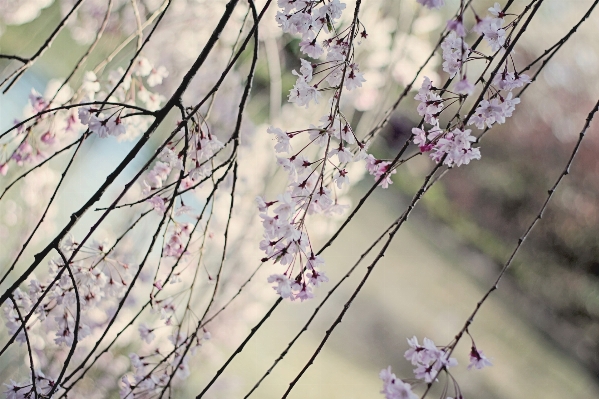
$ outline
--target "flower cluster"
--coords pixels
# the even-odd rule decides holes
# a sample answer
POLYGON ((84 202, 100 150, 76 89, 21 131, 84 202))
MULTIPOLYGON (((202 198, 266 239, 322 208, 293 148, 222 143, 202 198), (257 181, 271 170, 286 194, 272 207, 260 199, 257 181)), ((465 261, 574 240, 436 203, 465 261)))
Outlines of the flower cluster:
POLYGON ((190 233, 192 232, 193 226, 191 223, 176 223, 175 221, 173 230, 167 243, 164 248, 164 257, 173 257, 178 258, 182 256, 185 248, 185 243, 189 238, 190 233))
POLYGON ((9 383, 4 383, 5 387, 6 387, 4 392, 7 399, 27 399, 35 397, 47 397, 55 386, 56 382, 54 380, 47 377, 40 371, 38 369, 35 373, 35 390, 31 378, 26 382, 18 383, 11 379, 9 383))
MULTIPOLYGON (((358 35, 367 38, 365 30, 359 31, 360 22, 356 20, 343 30, 334 27, 346 6, 338 0, 316 1, 279 0, 278 4, 281 9, 277 14, 276 20, 284 32, 302 35, 300 51, 314 59, 324 57, 326 61, 316 63, 300 58, 300 70, 291 72, 298 78, 289 95, 289 102, 308 108, 312 102, 318 103, 324 90, 333 89, 334 94, 329 101, 332 110, 320 119, 318 125, 311 125, 305 130, 285 131, 277 127, 269 127, 268 132, 276 139, 275 152, 285 156, 277 156, 277 164, 288 173, 288 188, 274 200, 268 201, 261 197, 257 198, 265 236, 259 246, 266 254, 262 261, 272 260, 286 267, 285 273, 273 274, 268 279, 277 293, 284 298, 305 300, 313 297, 312 288, 329 279, 318 267, 324 263, 323 259, 315 254, 309 238, 306 217, 313 214, 333 215, 342 213, 347 207, 338 203, 337 190, 341 190, 348 186, 350 181, 347 164, 367 158, 366 145, 359 141, 349 123, 339 110, 340 97, 343 89, 350 90, 360 87, 365 80, 354 57, 353 41, 358 35), (324 33, 332 36, 319 42, 319 35, 324 33)), ((377 168, 378 177, 384 174, 384 164, 377 168)))
POLYGON ((109 136, 119 136, 126 133, 126 129, 120 115, 123 109, 120 106, 114 113, 110 108, 106 114, 102 113, 99 109, 88 107, 83 107, 79 109, 79 117, 82 124, 88 125, 90 132, 95 133, 101 138, 105 138, 109 136))
POLYGON ((341 16, 346 5, 338 0, 332 0, 327 3, 321 0, 277 0, 278 6, 282 9, 277 12, 276 20, 282 30, 287 33, 295 34, 299 34, 303 37, 300 43, 300 48, 302 52, 313 58, 318 58, 322 56, 324 52, 323 46, 318 41, 318 37, 321 31, 330 32, 334 30, 333 26, 341 16))
MULTIPOLYGON (((25 293, 18 289, 15 292, 15 301, 23 317, 30 313, 43 292, 48 292, 34 312, 34 320, 27 324, 28 335, 54 334, 54 344, 72 346, 77 328, 78 341, 90 335, 92 330, 103 326, 103 322, 98 322, 97 313, 109 315, 114 301, 121 297, 132 279, 133 266, 120 260, 109 254, 109 246, 104 242, 95 242, 88 246, 83 246, 78 252, 84 255, 68 265, 73 276, 66 270, 62 257, 50 260, 50 274, 44 282, 32 278, 29 284, 29 292, 25 293), (77 315, 77 301, 80 305, 80 314, 77 315), (77 316, 81 317, 77 327, 76 320, 77 316)), ((8 332, 13 334, 22 326, 17 311, 11 301, 3 307, 8 332)), ((67 258, 79 245, 70 235, 61 243, 61 249, 67 258)), ((25 342, 25 333, 22 328, 16 339, 21 343, 25 342)))
MULTIPOLYGON (((414 373, 415 378, 429 384, 433 383, 442 372, 449 373, 449 368, 457 366, 458 362, 455 358, 450 357, 451 352, 455 346, 438 347, 432 340, 426 338, 422 341, 422 345, 418 344, 418 337, 408 338, 409 349, 404 353, 404 357, 408 360, 415 366, 414 373)), ((383 388, 381 393, 384 394, 386 399, 415 399, 418 397, 412 391, 412 385, 396 377, 391 371, 391 365, 388 368, 381 371, 379 376, 383 382, 383 388)), ((470 352, 470 363, 468 366, 468 370, 475 368, 480 370, 485 367, 492 366, 492 364, 483 353, 477 349, 472 340, 472 348, 470 352)), ((454 382, 455 398, 462 398, 461 390, 454 378, 454 382)))
MULTIPOLYGON (((488 58, 483 54, 471 49, 464 39, 467 33, 463 23, 463 10, 455 19, 449 21, 447 25, 449 31, 441 45, 443 52, 443 69, 452 78, 460 76, 452 91, 435 88, 430 79, 426 76, 415 98, 420 102, 417 109, 424 122, 433 126, 427 131, 424 126, 412 129, 413 143, 417 145, 422 153, 428 153, 435 162, 442 162, 449 167, 462 165, 481 158, 480 150, 471 146, 477 140, 465 126, 474 125, 480 129, 490 128, 495 123, 501 124, 512 115, 520 100, 513 97, 512 90, 530 82, 530 78, 525 74, 509 70, 509 60, 506 60, 500 71, 493 76, 491 85, 486 86, 487 98, 481 100, 471 114, 462 119, 459 113, 451 121, 458 120, 444 130, 439 127, 439 119, 442 113, 456 102, 463 106, 465 98, 473 93, 476 87, 465 74, 465 62, 488 58), (442 97, 447 93, 451 94, 447 97, 442 97)), ((483 36, 493 52, 505 50, 507 29, 513 26, 513 22, 505 26, 504 18, 507 14, 503 12, 499 3, 488 9, 491 15, 482 19, 475 14, 477 23, 471 30, 483 36)), ((485 83, 483 79, 477 81, 485 83)))
POLYGON ((285 193, 278 196, 277 200, 268 202, 261 197, 257 198, 258 205, 264 229, 264 239, 259 246, 266 254, 264 261, 272 259, 288 267, 285 273, 271 276, 270 282, 277 282, 276 290, 282 297, 306 299, 312 297, 310 286, 327 281, 323 273, 315 270, 314 266, 323 262, 321 258, 314 255, 306 226, 306 216, 313 214, 333 215, 343 213, 347 207, 338 203, 336 191, 349 185, 349 176, 346 168, 347 164, 364 159, 367 155, 362 145, 357 140, 349 124, 345 122, 328 115, 321 119, 321 124, 302 131, 286 132, 278 128, 272 127, 267 130, 276 137, 275 152, 291 154, 291 156, 277 157, 277 162, 288 174, 289 186, 285 193), (319 152, 324 149, 322 157, 311 161, 303 154, 310 145, 315 145, 319 152), (302 136, 309 143, 296 152, 293 151, 292 141, 301 143, 302 136), (294 281, 292 275, 295 265, 299 266, 295 272, 302 271, 294 281), (332 172, 327 172, 327 166, 332 168, 332 172))
MULTIPOLYGON (((106 91, 101 91, 102 85, 93 71, 86 71, 81 88, 83 97, 82 104, 94 102, 98 97, 112 103, 121 103, 135 106, 138 102, 148 113, 158 110, 165 99, 160 93, 152 92, 148 89, 160 84, 168 75, 168 71, 162 66, 155 69, 145 57, 138 57, 131 71, 125 75, 125 71, 120 67, 110 72, 104 87, 106 91)), ((95 133, 102 138, 110 136, 121 136, 128 132, 126 138, 131 139, 136 137, 148 127, 148 121, 137 113, 125 110, 126 106, 109 106, 104 105, 100 107, 87 105, 80 107, 78 113, 81 123, 88 126, 90 132, 95 133)))
POLYGON ((441 371, 457 365, 457 359, 449 357, 449 347, 438 348, 431 339, 424 338, 422 346, 418 344, 418 338, 414 337, 407 340, 410 347, 403 356, 413 364, 416 368, 414 372, 416 378, 421 379, 428 383, 432 382, 441 371))
POLYGON ((472 116, 468 122, 468 126, 473 124, 480 129, 490 128, 494 123, 503 124, 507 118, 511 117, 516 105, 521 102, 519 98, 512 98, 512 93, 510 92, 505 98, 500 96, 491 99, 490 101, 486 100, 482 100, 472 116))
MULTIPOLYGON (((134 372, 133 376, 126 375, 121 378, 120 398, 149 398, 159 395, 169 388, 171 380, 175 377, 185 379, 191 374, 188 363, 190 355, 194 355, 204 342, 211 338, 210 332, 201 329, 201 334, 195 334, 187 337, 180 332, 171 334, 168 338, 173 348, 169 351, 165 350, 164 346, 156 347, 150 355, 142 356, 132 352, 129 356, 134 372)), ((153 330, 142 324, 139 329, 140 337, 150 344, 154 335, 153 330)))
MULTIPOLYGON (((448 369, 457 365, 457 359, 449 357, 455 345, 451 346, 439 347, 430 339, 424 337, 422 345, 418 344, 418 340, 415 336, 407 340, 410 348, 404 353, 404 357, 415 366, 414 373, 416 379, 421 380, 428 384, 433 383, 442 372, 449 373, 448 369)), ((417 397, 412 391, 412 386, 398 378, 391 371, 391 366, 381 371, 379 375, 383 382, 383 390, 380 392, 385 395, 386 399, 416 399, 417 397)), ((483 353, 477 349, 473 340, 470 355, 470 363, 467 370, 474 368, 479 369, 493 365, 483 353)), ((454 382, 455 398, 462 398, 461 392, 454 378, 454 382)))
MULTIPOLYGON (((289 101, 298 105, 307 107, 313 101, 318 104, 324 81, 332 88, 339 90, 341 83, 348 91, 362 86, 365 80, 356 62, 349 62, 354 31, 353 25, 338 33, 332 28, 341 15, 346 6, 338 0, 333 0, 329 2, 319 1, 292 1, 284 0, 279 2, 279 6, 284 9, 277 14, 277 21, 284 32, 303 35, 300 44, 301 52, 314 59, 319 59, 325 56, 326 61, 314 63, 301 59, 301 67, 299 73, 294 70, 293 74, 297 76, 297 80, 289 95, 289 101), (322 45, 317 41, 321 32, 336 34, 322 41, 322 45), (317 75, 318 82, 310 84, 317 75)), ((367 33, 362 31, 361 36, 365 38, 367 33)))
POLYGON ((414 136, 413 140, 414 144, 418 145, 422 152, 429 152, 430 157, 436 162, 442 162, 449 166, 460 166, 463 164, 467 164, 474 159, 480 159, 480 149, 471 147, 471 143, 476 141, 476 138, 470 134, 472 130, 468 129, 462 130, 457 128, 450 132, 443 134, 442 130, 435 126, 428 133, 424 130, 419 128, 413 128, 412 132, 414 136))
POLYGON ((164 198, 158 195, 163 189, 164 184, 174 170, 178 171, 191 170, 181 182, 182 189, 188 189, 197 186, 203 178, 210 175, 212 169, 208 162, 225 146, 215 135, 210 134, 209 130, 205 131, 194 120, 189 142, 181 151, 176 152, 176 147, 181 140, 172 143, 158 154, 158 160, 142 182, 143 189, 142 194, 148 197, 147 200, 159 214, 163 214, 166 209, 164 198), (187 165, 182 164, 185 158, 187 165))
POLYGON ((380 393, 384 394, 386 399, 418 399, 418 396, 412 392, 412 388, 410 384, 402 381, 402 380, 397 378, 395 374, 391 372, 391 366, 387 366, 389 367, 380 371, 379 375, 380 378, 383 382, 383 388, 380 393))
POLYGON ((377 159, 370 153, 366 159, 366 168, 370 175, 374 176, 375 180, 379 180, 384 174, 385 176, 379 184, 382 188, 386 189, 392 183, 391 176, 397 172, 394 168, 391 172, 389 169, 391 166, 391 162, 377 159))
POLYGON ((0 153, 0 175, 5 176, 13 163, 20 167, 27 165, 37 164, 47 158, 52 151, 81 131, 83 127, 79 121, 76 109, 60 109, 54 112, 47 112, 48 110, 59 106, 74 95, 68 84, 58 91, 59 87, 58 81, 50 81, 44 96, 32 88, 29 97, 29 101, 23 112, 23 116, 27 123, 23 123, 18 120, 14 120, 15 126, 11 133, 2 138, 0 144, 3 149, 0 153))
POLYGON ((454 29, 449 33, 441 45, 443 52, 442 56, 444 61, 443 64, 443 70, 449 74, 451 78, 454 78, 458 72, 459 73, 462 68, 464 63, 470 54, 470 50, 468 45, 463 38, 465 35, 465 31, 462 24, 457 24, 450 26, 454 29))
POLYGON ((266 255, 263 261, 272 259, 286 267, 285 273, 271 275, 268 279, 268 283, 277 283, 273 287, 280 296, 285 298, 305 300, 313 297, 312 287, 317 287, 322 282, 327 282, 329 278, 319 269, 324 263, 322 258, 314 254, 307 234, 303 226, 306 213, 306 206, 312 212, 321 212, 334 206, 327 190, 324 186, 320 192, 315 192, 316 187, 313 179, 308 185, 308 178, 302 188, 298 183, 296 192, 279 195, 278 200, 267 203, 259 196, 257 200, 261 212, 260 216, 264 227, 264 239, 260 244, 260 249, 264 251, 266 255), (274 216, 269 216, 267 212, 269 207, 273 207, 274 216), (294 272, 299 274, 297 278, 291 278, 294 272))
POLYGON ((506 41, 506 30, 504 27, 504 18, 506 14, 503 12, 500 4, 496 2, 493 7, 488 9, 492 16, 487 16, 482 19, 475 15, 477 22, 472 30, 477 33, 483 36, 485 40, 493 52, 499 51, 504 48, 506 41))
POLYGON ((75 93, 68 85, 62 85, 55 81, 50 82, 44 96, 32 89, 24 114, 27 123, 22 123, 15 119, 15 129, 3 141, 5 148, 13 148, 9 151, 3 151, 0 155, 0 175, 7 175, 10 160, 20 166, 39 163, 48 157, 48 154, 61 144, 63 140, 83 131, 85 126, 100 137, 116 136, 122 139, 133 139, 149 126, 149 120, 143 116, 158 109, 164 100, 162 95, 150 91, 145 87, 152 87, 161 83, 168 73, 164 67, 153 68, 147 59, 139 57, 131 72, 125 76, 122 68, 111 71, 103 86, 94 71, 85 71, 79 91, 75 93), (119 105, 100 105, 99 97, 110 103, 119 105), (75 107, 68 104, 77 104, 77 100, 83 106, 75 107))

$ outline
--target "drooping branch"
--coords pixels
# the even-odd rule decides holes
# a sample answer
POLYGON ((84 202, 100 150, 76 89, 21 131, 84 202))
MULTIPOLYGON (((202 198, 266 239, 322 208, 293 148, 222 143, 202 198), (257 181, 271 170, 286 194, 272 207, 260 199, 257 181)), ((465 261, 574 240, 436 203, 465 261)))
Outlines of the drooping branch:
MULTIPOLYGON (((467 331, 482 306, 493 292, 498 289, 498 285, 511 265, 524 242, 538 222, 542 219, 544 213, 561 181, 570 173, 570 168, 580 148, 581 144, 592 121, 599 108, 599 99, 586 118, 585 123, 580 133, 576 144, 564 168, 553 185, 548 191, 548 194, 538 213, 520 238, 505 264, 503 266, 494 283, 477 303, 475 308, 466 321, 463 327, 456 335, 453 341, 449 346, 448 357, 452 354, 460 340, 467 331)), ((433 384, 429 383, 426 390, 420 398, 423 399, 427 396, 433 384)), ((442 368, 437 371, 432 380, 435 381, 437 377, 445 368, 442 368)))

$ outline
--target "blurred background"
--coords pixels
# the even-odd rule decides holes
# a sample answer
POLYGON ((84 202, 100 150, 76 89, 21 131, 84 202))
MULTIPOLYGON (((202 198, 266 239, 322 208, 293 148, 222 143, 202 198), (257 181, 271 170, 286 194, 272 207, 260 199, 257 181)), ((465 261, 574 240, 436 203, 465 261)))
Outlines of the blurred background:
MULTIPOLYGON (((495 126, 480 142, 482 160, 452 170, 425 195, 314 364, 294 390, 292 398, 376 398, 381 387, 378 372, 390 364, 400 379, 412 377, 411 365, 403 358, 409 336, 432 338, 439 346, 450 342, 492 283, 525 229, 531 223, 569 157, 588 114, 599 96, 599 45, 597 41, 598 14, 596 10, 552 59, 522 98, 522 102, 505 125, 495 126)), ((599 122, 593 122, 570 172, 499 287, 479 313, 470 330, 478 346, 494 362, 491 369, 465 371, 471 342, 465 337, 454 353, 460 364, 454 374, 466 398, 510 399, 575 397, 581 399, 599 398, 599 156, 599 122)), ((433 164, 427 157, 417 157, 399 169, 389 190, 378 190, 325 255, 330 282, 310 303, 283 303, 218 382, 211 393, 216 398, 242 398, 303 325, 333 283, 341 278, 370 244, 403 211, 433 164)), ((360 46, 358 59, 367 82, 347 99, 348 115, 359 138, 368 132, 404 88, 433 49, 444 26, 460 2, 450 0, 442 10, 428 11, 412 0, 364 1, 361 17, 370 37, 360 46)), ((249 111, 257 135, 264 135, 268 124, 313 123, 314 110, 299 110, 285 99, 296 78, 289 72, 298 66, 297 38, 279 34, 272 13, 265 17, 260 61, 249 111)), ((238 307, 234 317, 215 326, 205 355, 197 358, 182 398, 196 395, 275 299, 265 281, 271 270, 262 270, 247 288, 252 304, 238 307)), ((306 334, 253 395, 257 398, 279 398, 310 356, 364 274, 371 254, 329 301, 306 334)), ((566 35, 594 3, 590 0, 545 0, 517 47, 513 59, 521 69, 566 35)), ((52 49, 8 95, 0 97, 0 128, 6 129, 25 104, 31 86, 42 92, 49 79, 63 75, 79 55, 73 32, 62 32, 52 49)), ((58 1, 41 10, 41 17, 20 25, 4 22, 0 39, 1 54, 29 54, 37 48, 62 15, 58 1)), ((370 149, 377 158, 392 158, 420 121, 410 94, 370 149)), ((35 203, 16 199, 2 205, 0 234, 5 252, 14 246, 15 215, 35 203)), ((439 52, 421 74, 437 82, 446 80, 439 52)), ((347 194, 347 202, 355 204, 373 182, 368 175, 347 194)), ((120 33, 110 32, 94 59, 101 60, 120 33)), ((484 15, 494 1, 474 0, 475 12, 484 15)), ((115 143, 101 150, 116 157, 126 152, 115 143)), ((321 222, 321 243, 336 226, 321 222)), ((518 14, 528 2, 515 1, 512 10, 518 14)), ((0 63, 0 74, 5 74, 10 64, 0 63)))

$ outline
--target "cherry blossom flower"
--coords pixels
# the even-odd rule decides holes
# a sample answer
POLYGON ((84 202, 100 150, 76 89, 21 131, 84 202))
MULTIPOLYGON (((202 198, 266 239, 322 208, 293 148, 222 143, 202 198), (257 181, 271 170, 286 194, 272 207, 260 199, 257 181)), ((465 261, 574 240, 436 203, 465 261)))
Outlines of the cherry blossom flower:
POLYGON ((137 94, 139 100, 145 103, 147 110, 151 111, 155 111, 159 109, 161 104, 165 101, 165 97, 160 94, 151 92, 143 88, 143 85, 139 90, 137 94))
POLYGON ((282 219, 288 219, 292 214, 295 208, 295 201, 292 200, 290 193, 286 192, 286 193, 282 194, 277 197, 278 201, 278 206, 274 210, 275 214, 276 214, 282 219))
POLYGON ((307 265, 306 265, 308 269, 313 269, 319 267, 325 263, 323 258, 320 256, 318 256, 313 253, 312 252, 310 256, 308 259, 307 265))
POLYGON ((272 288, 283 298, 290 298, 293 296, 291 288, 293 281, 283 274, 274 274, 269 276, 267 281, 270 283, 276 283, 277 285, 272 288))
POLYGON ((487 43, 490 45, 492 51, 495 52, 503 48, 505 44, 506 38, 506 33, 502 26, 503 19, 493 18, 495 19, 488 18, 490 19, 484 19, 476 28, 479 33, 482 34, 487 43))
POLYGON ((359 68, 356 63, 352 63, 349 68, 344 84, 349 91, 362 86, 362 83, 366 81, 363 76, 363 74, 359 72, 359 68))
POLYGON ((448 348, 438 348, 431 339, 424 338, 422 347, 419 344, 415 336, 407 341, 411 348, 405 352, 404 357, 408 360, 415 366, 414 372, 416 379, 422 379, 427 383, 431 383, 436 377, 442 369, 446 370, 457 365, 457 359, 449 357, 448 348))
MULTIPOLYGON (((392 162, 378 160, 371 155, 368 155, 366 167, 369 173, 374 176, 375 180, 377 180, 388 171, 388 169, 392 162)), ((379 184, 382 188, 386 189, 392 182, 390 176, 398 172, 394 169, 389 173, 386 176, 379 184)))
POLYGON ((408 344, 410 345, 410 349, 405 352, 404 357, 408 360, 410 360, 413 365, 417 365, 421 363, 428 363, 438 358, 439 356, 439 350, 435 345, 433 341, 427 338, 424 338, 422 347, 418 343, 417 337, 413 336, 415 337, 408 339, 408 344))
POLYGON ((502 8, 500 4, 501 3, 495 2, 493 7, 490 7, 488 10, 491 14, 497 18, 502 18, 506 15, 502 12, 502 8))
POLYGON ((344 168, 343 170, 339 170, 335 171, 334 176, 334 180, 338 188, 340 189, 345 185, 349 185, 349 180, 348 173, 344 168))
POLYGON ((499 98, 494 98, 490 101, 486 100, 482 100, 479 105, 476 109, 474 114, 468 122, 468 125, 474 124, 478 129, 484 129, 485 125, 490 128, 496 121, 504 119, 504 110, 501 102, 499 98))
POLYGON ((471 143, 476 141, 476 138, 470 134, 472 130, 466 129, 467 130, 454 129, 453 131, 445 134, 434 143, 430 156, 435 162, 439 162, 445 157, 444 164, 449 166, 467 164, 473 159, 480 159, 480 150, 477 148, 472 148, 471 143))
POLYGON ((467 370, 473 369, 471 368, 481 369, 485 367, 492 366, 492 364, 486 356, 473 345, 471 349, 470 356, 470 363, 467 370))
POLYGON ((283 32, 289 32, 291 23, 290 20, 290 15, 288 15, 289 11, 287 11, 284 13, 280 11, 277 11, 275 18, 276 21, 283 32))
POLYGON ((152 66, 150 62, 144 57, 138 57, 135 62, 134 67, 135 71, 135 75, 145 77, 149 75, 152 71, 152 66))
POLYGON ((518 98, 513 98, 512 99, 513 95, 511 91, 503 100, 502 107, 503 113, 503 117, 501 122, 498 123, 502 123, 506 120, 504 119, 511 117, 513 112, 515 109, 516 105, 520 103, 521 100, 518 98))
POLYGON ((303 35, 308 34, 307 37, 313 36, 313 32, 310 31, 310 27, 312 23, 312 17, 309 13, 305 12, 295 12, 289 19, 289 28, 287 32, 293 34, 299 34, 303 35))
POLYGON ((92 115, 89 121, 89 128, 91 132, 96 133, 99 137, 104 138, 108 137, 110 135, 115 136, 119 136, 125 133, 126 129, 120 117, 116 115, 104 118, 103 114, 99 114, 97 117, 92 115))
POLYGON ((309 280, 311 285, 318 287, 321 283, 325 282, 325 283, 329 281, 328 277, 326 276, 324 272, 317 272, 316 269, 313 269, 307 273, 306 276, 309 280))
POLYGON ((391 371, 391 365, 387 369, 383 369, 379 374, 380 379, 383 380, 383 388, 380 392, 385 395, 385 399, 418 399, 418 396, 412 392, 411 385, 402 381, 395 376, 391 371))
POLYGON ((84 74, 82 83, 81 88, 87 97, 93 99, 95 94, 100 91, 101 87, 96 75, 93 71, 86 71, 84 74))
POLYGON ((333 157, 331 156, 337 155, 338 158, 340 163, 346 163, 351 162, 352 158, 353 160, 353 155, 349 149, 341 145, 337 148, 332 150, 328 152, 328 157, 333 157))
POLYGON ((312 39, 304 40, 300 42, 300 48, 302 52, 306 54, 312 58, 319 58, 323 55, 324 51, 321 45, 317 43, 316 38, 312 39))
POLYGON ((264 197, 258 196, 255 199, 256 202, 258 206, 260 212, 266 212, 268 207, 271 205, 272 205, 272 203, 268 203, 268 205, 263 198, 264 197))
POLYGON ((289 153, 291 150, 290 137, 287 133, 280 129, 272 126, 268 128, 267 133, 275 135, 277 142, 276 146, 275 144, 275 149, 277 153, 282 153, 280 152, 289 153))
POLYGON ((294 287, 297 292, 293 298, 293 300, 300 299, 301 302, 310 299, 314 297, 314 295, 312 292, 311 287, 304 283, 305 284, 300 284, 296 282, 295 281, 294 286, 294 287))
POLYGON ((473 93, 475 88, 473 84, 468 80, 466 76, 463 77, 463 78, 458 81, 454 87, 455 92, 459 94, 462 94, 467 96, 472 94, 473 93))
POLYGON ((316 12, 316 19, 327 14, 332 22, 333 23, 341 17, 343 11, 346 7, 346 3, 341 3, 340 0, 332 0, 327 4, 323 4, 316 12))
POLYGON ((436 381, 436 377, 439 371, 434 367, 434 364, 418 364, 417 368, 414 371, 415 378, 424 380, 425 383, 430 383, 436 381))
POLYGON ((424 81, 418 93, 415 97, 415 99, 421 102, 417 108, 419 115, 423 116, 426 122, 432 125, 438 124, 438 117, 444 106, 442 97, 432 90, 432 83, 428 77, 425 77, 424 81))
POLYGON ((465 42, 462 37, 458 36, 455 31, 451 31, 447 36, 441 45, 443 52, 443 60, 444 58, 443 69, 445 72, 449 73, 451 78, 452 78, 460 71, 463 64, 467 58, 470 52, 469 46, 465 42))
POLYGON ((306 82, 303 78, 299 78, 294 87, 290 91, 290 93, 288 97, 290 102, 295 103, 300 106, 304 106, 308 108, 310 102, 313 101, 317 104, 321 95, 315 87, 308 84, 306 82))
POLYGON ((162 198, 158 196, 155 196, 147 200, 153 207, 153 208, 158 214, 163 215, 166 210, 165 202, 162 198))
POLYGON ((279 8, 283 8, 286 14, 293 10, 296 6, 296 4, 297 0, 277 0, 277 4, 279 8))
POLYGON ((453 31, 460 37, 465 37, 466 35, 466 30, 463 23, 462 18, 463 17, 459 16, 455 19, 449 20, 447 24, 447 29, 451 31, 453 31))
POLYGON ((512 91, 515 88, 523 87, 522 86, 531 82, 530 77, 525 74, 516 74, 518 73, 504 71, 504 72, 496 74, 493 80, 493 84, 502 90, 512 91))
POLYGON ((5 393, 7 399, 25 399, 32 390, 31 384, 20 384, 11 379, 9 383, 3 383, 6 387, 5 393))
POLYGON ((303 59, 300 59, 301 64, 300 71, 299 73, 294 70, 292 72, 293 75, 295 75, 304 80, 308 83, 312 80, 313 76, 313 67, 311 63, 303 59))
POLYGON ((159 68, 153 69, 152 70, 149 74, 147 78, 147 83, 149 87, 153 87, 161 84, 165 78, 169 76, 169 72, 167 70, 164 66, 160 66, 159 68))
POLYGON ((428 151, 431 150, 426 147, 427 136, 426 138, 426 132, 422 129, 418 128, 414 128, 412 129, 413 139, 413 143, 419 146, 419 147, 421 151, 422 152, 428 151))

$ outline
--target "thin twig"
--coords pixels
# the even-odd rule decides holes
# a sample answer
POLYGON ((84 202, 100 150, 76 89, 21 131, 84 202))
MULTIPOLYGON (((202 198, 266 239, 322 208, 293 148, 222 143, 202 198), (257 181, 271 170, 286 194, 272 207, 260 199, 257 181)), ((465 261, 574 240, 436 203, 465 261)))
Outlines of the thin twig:
POLYGON ((24 64, 3 80, 0 84, 0 88, 6 84, 11 78, 12 80, 3 91, 3 94, 6 94, 10 88, 14 85, 29 67, 34 64, 37 59, 42 56, 45 52, 52 44, 52 43, 58 34, 62 29, 72 14, 80 7, 84 0, 78 0, 64 18, 60 21, 58 25, 34 55, 26 59, 15 56, 6 56, 2 58, 12 57, 12 59, 16 59, 24 63, 24 64))
POLYGON ((75 351, 78 343, 78 335, 80 326, 81 304, 79 293, 74 275, 65 256, 61 250, 57 246, 56 250, 64 263, 64 268, 67 270, 72 283, 76 301, 76 316, 73 334, 73 342, 64 363, 60 373, 54 385, 48 395, 50 399, 53 394, 60 385, 63 377, 75 351))

